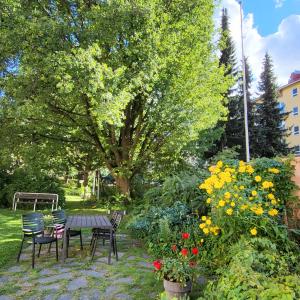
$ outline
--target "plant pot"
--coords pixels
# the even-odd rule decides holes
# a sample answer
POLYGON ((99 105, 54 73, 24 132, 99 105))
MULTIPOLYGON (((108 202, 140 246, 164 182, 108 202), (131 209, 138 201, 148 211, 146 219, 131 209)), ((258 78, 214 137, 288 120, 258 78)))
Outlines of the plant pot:
POLYGON ((167 298, 168 300, 177 299, 186 299, 186 298, 189 294, 191 291, 192 286, 192 282, 190 281, 186 282, 185 284, 174 282, 169 281, 165 279, 164 280, 164 288, 166 292, 167 298))

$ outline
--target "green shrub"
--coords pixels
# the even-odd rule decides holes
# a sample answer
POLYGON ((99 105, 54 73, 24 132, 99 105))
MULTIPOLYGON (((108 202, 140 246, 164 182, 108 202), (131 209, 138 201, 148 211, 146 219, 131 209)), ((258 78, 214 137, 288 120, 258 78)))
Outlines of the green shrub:
POLYGON ((131 219, 127 226, 127 227, 134 236, 145 239, 151 240, 154 236, 158 236, 160 230, 161 222, 167 222, 170 227, 173 231, 174 228, 184 224, 187 220, 188 216, 191 212, 191 209, 184 203, 177 201, 172 206, 168 207, 158 207, 154 206, 149 208, 148 211, 142 211, 131 219))
POLYGON ((297 258, 294 253, 283 253, 279 251, 276 245, 266 238, 252 238, 250 241, 248 238, 242 237, 239 242, 227 249, 228 256, 231 257, 229 263, 220 268, 217 272, 219 276, 218 280, 214 282, 210 282, 206 287, 204 291, 204 297, 199 299, 266 299, 300 299, 300 285, 299 287, 300 278, 294 267, 299 265, 299 254, 297 258))
POLYGON ((64 191, 60 182, 56 177, 48 175, 41 171, 39 173, 19 168, 12 173, 8 173, 4 170, 0 171, 0 205, 3 207, 8 207, 12 205, 13 196, 15 192, 26 192, 49 193, 54 193, 59 195, 59 206, 63 208, 65 201, 65 196, 64 191))

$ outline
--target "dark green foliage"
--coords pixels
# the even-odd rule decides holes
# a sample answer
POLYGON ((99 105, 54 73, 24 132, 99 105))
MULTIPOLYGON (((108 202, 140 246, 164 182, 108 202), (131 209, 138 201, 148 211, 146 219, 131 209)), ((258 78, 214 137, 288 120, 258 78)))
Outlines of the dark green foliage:
MULTIPOLYGON (((54 176, 47 175, 45 172, 39 172, 17 168, 13 173, 9 173, 5 170, 0 170, 0 206, 7 207, 11 206, 13 198, 15 192, 26 192, 49 193, 54 193, 59 195, 59 206, 63 207, 65 202, 65 198, 64 191, 59 180, 54 176)), ((43 208, 46 206, 40 207, 37 208, 43 208)), ((32 210, 32 204, 30 208, 32 210)))
POLYGON ((145 239, 150 240, 157 239, 153 236, 158 236, 160 231, 162 221, 163 222, 167 222, 172 231, 177 227, 184 224, 187 220, 188 216, 191 212, 190 208, 185 204, 181 202, 177 201, 172 206, 168 207, 164 207, 154 206, 149 208, 146 212, 142 211, 138 214, 128 223, 127 228, 136 236, 145 239))
POLYGON ((252 142, 252 156, 257 157, 273 157, 277 155, 284 155, 288 154, 289 150, 285 140, 288 131, 282 127, 282 122, 288 117, 288 113, 280 112, 278 105, 278 99, 275 74, 274 76, 272 59, 268 53, 266 52, 263 63, 263 70, 261 74, 259 85, 260 99, 256 102, 255 125, 255 133, 254 131, 255 138, 252 142))

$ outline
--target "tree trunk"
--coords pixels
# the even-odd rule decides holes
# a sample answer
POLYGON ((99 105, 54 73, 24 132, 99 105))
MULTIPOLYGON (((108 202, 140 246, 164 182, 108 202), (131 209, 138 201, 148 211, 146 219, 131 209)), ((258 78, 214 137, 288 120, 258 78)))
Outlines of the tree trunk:
POLYGON ((83 185, 84 191, 83 198, 86 199, 88 186, 89 172, 90 171, 86 170, 83 173, 83 185))
POLYGON ((124 203, 125 205, 129 204, 130 194, 130 182, 129 178, 124 177, 120 176, 116 176, 115 178, 116 182, 116 185, 121 193, 124 195, 124 203))

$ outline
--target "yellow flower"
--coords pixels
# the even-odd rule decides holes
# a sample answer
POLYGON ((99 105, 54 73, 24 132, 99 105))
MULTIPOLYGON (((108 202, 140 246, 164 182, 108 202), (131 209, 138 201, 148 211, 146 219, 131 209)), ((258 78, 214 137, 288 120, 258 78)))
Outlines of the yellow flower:
POLYGON ((207 194, 212 194, 213 190, 212 192, 212 189, 208 189, 207 192, 207 194))
POLYGON ((220 207, 224 207, 226 202, 224 200, 220 200, 218 204, 220 207))
POLYGON ((204 235, 205 233, 207 235, 209 233, 209 229, 207 228, 203 228, 204 235))
POLYGON ((242 184, 239 188, 240 190, 244 190, 245 188, 242 184))
POLYGON ((231 196, 230 192, 225 192, 224 196, 226 199, 230 199, 231 197, 231 196))
POLYGON ((252 199, 253 201, 253 197, 249 197, 250 202, 252 199))
POLYGON ((202 221, 206 221, 207 217, 206 216, 202 216, 201 219, 202 221))
POLYGON ((242 173, 246 172, 246 167, 244 166, 240 166, 238 170, 241 174, 242 173))
POLYGON ((233 211, 233 210, 234 209, 230 208, 226 210, 226 212, 228 215, 232 215, 233 211))
POLYGON ((254 173, 254 170, 252 166, 250 164, 249 166, 248 164, 247 169, 246 171, 250 174, 254 173))
POLYGON ((257 235, 257 231, 256 227, 252 228, 250 231, 251 235, 256 236, 257 235))
POLYGON ((257 191, 253 190, 251 193, 253 197, 254 195, 254 197, 257 196, 257 191))
POLYGON ((206 222, 207 225, 211 225, 211 223, 212 223, 210 219, 207 219, 206 222))
POLYGON ((265 180, 262 184, 262 187, 265 189, 272 188, 274 186, 272 182, 266 181, 265 180))
POLYGON ((247 204, 243 204, 241 207, 241 210, 245 210, 249 207, 248 206, 247 204))
POLYGON ((233 201, 229 204, 233 207, 235 207, 235 202, 233 201))
POLYGON ((238 194, 234 194, 234 197, 237 198, 238 198, 238 194))
POLYGON ((276 209, 272 209, 268 211, 268 213, 270 216, 274 216, 278 215, 278 210, 276 209))
POLYGON ((211 198, 208 198, 206 201, 207 204, 210 204, 211 202, 211 198))
POLYGON ((204 239, 202 239, 201 238, 200 243, 203 243, 204 241, 204 239))
POLYGON ((271 173, 277 174, 281 172, 276 168, 270 168, 267 170, 271 173))
POLYGON ((272 205, 277 205, 277 201, 274 199, 272 199, 271 202, 272 205))
POLYGON ((255 176, 255 181, 257 182, 261 182, 262 179, 261 176, 255 176))
POLYGON ((202 223, 198 226, 202 229, 205 228, 206 224, 204 223, 202 223))
POLYGON ((210 172, 213 173, 216 167, 214 166, 210 166, 209 169, 210 172))
POLYGON ((275 199, 275 196, 271 193, 269 193, 267 197, 269 197, 267 198, 271 200, 275 199))
POLYGON ((222 161, 218 161, 217 163, 217 167, 220 168, 224 167, 223 166, 223 162, 222 161))
POLYGON ((255 208, 250 209, 257 215, 261 215, 265 212, 264 211, 262 207, 259 207, 255 208))

